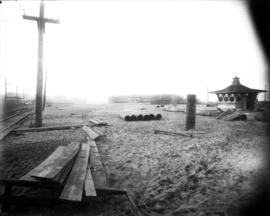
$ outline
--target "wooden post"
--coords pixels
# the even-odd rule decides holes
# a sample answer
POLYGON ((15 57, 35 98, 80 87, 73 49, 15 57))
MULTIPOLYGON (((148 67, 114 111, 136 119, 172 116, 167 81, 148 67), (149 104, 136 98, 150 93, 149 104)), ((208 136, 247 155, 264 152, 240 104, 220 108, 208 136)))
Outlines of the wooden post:
POLYGON ((42 125, 42 112, 43 106, 42 108, 43 98, 42 100, 43 92, 43 35, 45 32, 45 24, 46 22, 51 23, 59 23, 59 21, 57 20, 46 18, 44 16, 44 4, 43 0, 40 3, 40 8, 39 17, 35 17, 26 15, 23 15, 23 18, 37 22, 39 35, 38 46, 38 66, 37 79, 36 94, 36 98, 35 117, 36 117, 35 122, 35 126, 37 127, 41 127, 42 125))
POLYGON ((195 128, 196 114, 196 95, 187 95, 187 99, 186 112, 186 120, 185 129, 187 130, 195 128))
POLYGON ((19 104, 19 99, 18 90, 18 86, 16 84, 16 104, 19 104))
POLYGON ((264 101, 266 101, 267 97, 267 84, 265 84, 265 88, 264 101))
MULTIPOLYGON (((35 106, 36 122, 35 120, 36 127, 41 127, 42 125, 42 104, 43 84, 43 38, 44 24, 44 20, 43 23, 39 21, 38 24, 39 37, 38 44, 38 70, 37 75, 36 94, 36 108, 35 106)), ((40 18, 42 19, 44 16, 44 5, 42 1, 40 11, 40 18)))
POLYGON ((6 104, 7 96, 7 78, 5 76, 5 102, 6 104))
POLYGON ((47 72, 46 70, 45 78, 44 87, 43 100, 43 112, 45 110, 46 100, 46 93, 47 79, 47 72))

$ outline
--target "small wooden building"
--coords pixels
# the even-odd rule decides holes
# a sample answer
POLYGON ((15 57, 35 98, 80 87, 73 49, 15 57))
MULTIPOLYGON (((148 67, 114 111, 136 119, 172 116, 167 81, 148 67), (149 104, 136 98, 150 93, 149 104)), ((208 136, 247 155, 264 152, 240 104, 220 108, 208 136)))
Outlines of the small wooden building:
POLYGON ((219 104, 218 106, 222 109, 236 108, 236 109, 253 111, 257 102, 257 97, 258 93, 263 92, 267 92, 264 90, 252 89, 240 84, 240 81, 238 77, 234 77, 231 85, 221 90, 214 91, 209 93, 214 93, 217 95, 219 104))

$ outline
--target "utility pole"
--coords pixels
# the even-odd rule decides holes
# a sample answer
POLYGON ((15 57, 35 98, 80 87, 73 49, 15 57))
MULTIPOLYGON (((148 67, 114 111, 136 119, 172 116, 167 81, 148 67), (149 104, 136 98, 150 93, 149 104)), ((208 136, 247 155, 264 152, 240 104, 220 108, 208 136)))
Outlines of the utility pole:
POLYGON ((45 110, 46 100, 46 93, 47 79, 47 69, 46 71, 45 77, 44 88, 43 102, 43 112, 45 110))
POLYGON ((7 78, 5 76, 5 102, 6 104, 7 96, 7 78))
POLYGON ((39 17, 29 16, 24 14, 22 18, 30 20, 38 22, 37 23, 39 35, 38 44, 38 63, 37 80, 36 93, 36 97, 35 118, 35 126, 37 127, 41 127, 42 125, 42 107, 43 81, 43 35, 45 32, 45 23, 53 23, 58 24, 59 22, 58 20, 45 18, 44 15, 44 4, 43 0, 41 0, 40 5, 39 17))
POLYGON ((265 95, 264 100, 265 102, 267 98, 267 84, 265 84, 265 92, 264 97, 265 95))
POLYGON ((207 93, 207 105, 209 102, 209 95, 208 86, 206 87, 207 93))
POLYGON ((4 98, 4 104, 8 103, 7 102, 8 94, 7 96, 8 93, 7 86, 10 85, 7 81, 7 77, 5 77, 5 81, 4 84, 5 88, 5 92, 4 95, 5 93, 4 98))
POLYGON ((19 99, 18 90, 18 86, 16 84, 16 102, 17 106, 19 103, 19 99))

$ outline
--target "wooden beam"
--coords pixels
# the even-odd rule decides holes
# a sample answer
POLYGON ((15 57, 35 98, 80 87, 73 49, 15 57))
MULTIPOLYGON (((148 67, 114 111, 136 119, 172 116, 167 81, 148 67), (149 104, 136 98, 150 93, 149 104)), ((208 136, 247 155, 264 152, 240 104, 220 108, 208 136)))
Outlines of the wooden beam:
POLYGON ((55 126, 47 127, 31 128, 23 128, 17 129, 12 131, 12 133, 16 133, 31 132, 40 132, 44 131, 59 130, 67 130, 75 128, 80 128, 86 125, 82 124, 78 124, 80 125, 71 125, 55 126))
POLYGON ((21 178, 17 180, 4 179, 0 179, 0 184, 10 186, 21 186, 25 187, 42 188, 48 188, 46 189, 54 188, 58 189, 62 187, 61 186, 60 184, 44 184, 44 182, 41 182, 33 178, 32 179, 30 175, 27 175, 27 177, 21 178))
POLYGON ((52 19, 48 18, 44 18, 44 22, 52 23, 57 24, 61 23, 59 21, 59 20, 52 19))
POLYGON ((188 137, 193 137, 193 134, 192 133, 188 133, 174 132, 168 131, 158 130, 154 130, 154 133, 157 134, 173 135, 178 135, 188 137))
POLYGON ((109 125, 107 123, 95 118, 93 119, 89 119, 88 122, 89 122, 94 125, 91 126, 97 126, 97 127, 109 125))
POLYGON ((24 19, 33 20, 33 21, 37 21, 40 19, 37 17, 26 15, 22 15, 24 19))
POLYGON ((195 128, 196 116, 196 95, 187 95, 187 99, 186 112, 186 118, 185 129, 188 130, 195 128))
POLYGON ((86 126, 83 126, 82 128, 87 134, 91 139, 92 140, 94 140, 101 136, 101 135, 94 131, 90 128, 86 126))
POLYGON ((84 189, 85 191, 85 195, 86 197, 90 197, 97 196, 95 186, 94 184, 92 175, 91 170, 90 168, 87 168, 87 173, 85 183, 84 189))
POLYGON ((62 200, 79 201, 81 201, 84 187, 84 183, 86 178, 87 169, 89 157, 90 147, 87 143, 83 143, 81 147, 81 149, 74 164, 66 183, 61 194, 59 198, 62 200))
POLYGON ((70 162, 70 161, 74 160, 80 149, 80 143, 78 142, 73 142, 67 146, 63 148, 59 148, 54 152, 44 161, 37 167, 31 172, 31 176, 38 179, 42 181, 56 182, 63 183, 63 180, 65 180, 65 177, 63 177, 63 173, 64 173, 66 177, 69 172, 69 169, 66 173, 65 169, 67 168, 71 169, 70 162))
POLYGON ((90 167, 95 187, 103 188, 108 186, 108 183, 106 174, 102 163, 101 160, 98 149, 95 142, 91 140, 90 144, 91 148, 90 149, 90 167))

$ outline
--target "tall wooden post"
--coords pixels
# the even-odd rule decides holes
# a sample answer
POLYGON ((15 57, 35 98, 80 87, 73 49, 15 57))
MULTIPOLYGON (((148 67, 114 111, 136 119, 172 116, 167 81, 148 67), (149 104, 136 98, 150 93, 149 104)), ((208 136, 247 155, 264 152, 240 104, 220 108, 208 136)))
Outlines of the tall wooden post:
POLYGON ((7 78, 5 76, 5 102, 6 104, 7 96, 7 78))
POLYGON ((187 130, 195 128, 196 114, 196 95, 187 95, 187 99, 186 112, 186 120, 185 129, 187 130))
POLYGON ((18 90, 18 86, 16 84, 16 104, 19 104, 19 99, 18 90))
POLYGON ((36 94, 36 98, 35 117, 36 117, 35 122, 35 126, 37 127, 41 127, 42 125, 42 109, 43 109, 42 105, 43 99, 42 101, 43 87, 43 35, 45 32, 45 24, 46 22, 51 23, 59 23, 59 21, 57 20, 52 19, 44 18, 44 4, 43 0, 40 3, 40 8, 39 17, 35 17, 26 15, 22 15, 24 19, 32 20, 37 22, 39 35, 38 42, 38 66, 37 77, 36 94))
POLYGON ((47 72, 46 70, 45 78, 44 87, 43 100, 43 112, 45 110, 46 100, 46 93, 47 79, 47 72))
MULTIPOLYGON (((38 30, 39 34, 38 43, 38 68, 37 75, 36 94, 36 108, 35 106, 36 122, 35 120, 36 127, 41 127, 42 125, 42 104, 43 84, 43 34, 45 30, 45 25, 44 21, 40 20, 38 22, 38 30)), ((44 17, 44 6, 43 2, 41 2, 40 7, 40 19, 43 19, 44 17)))
POLYGON ((267 84, 265 84, 265 88, 264 101, 268 100, 267 99, 267 84))

